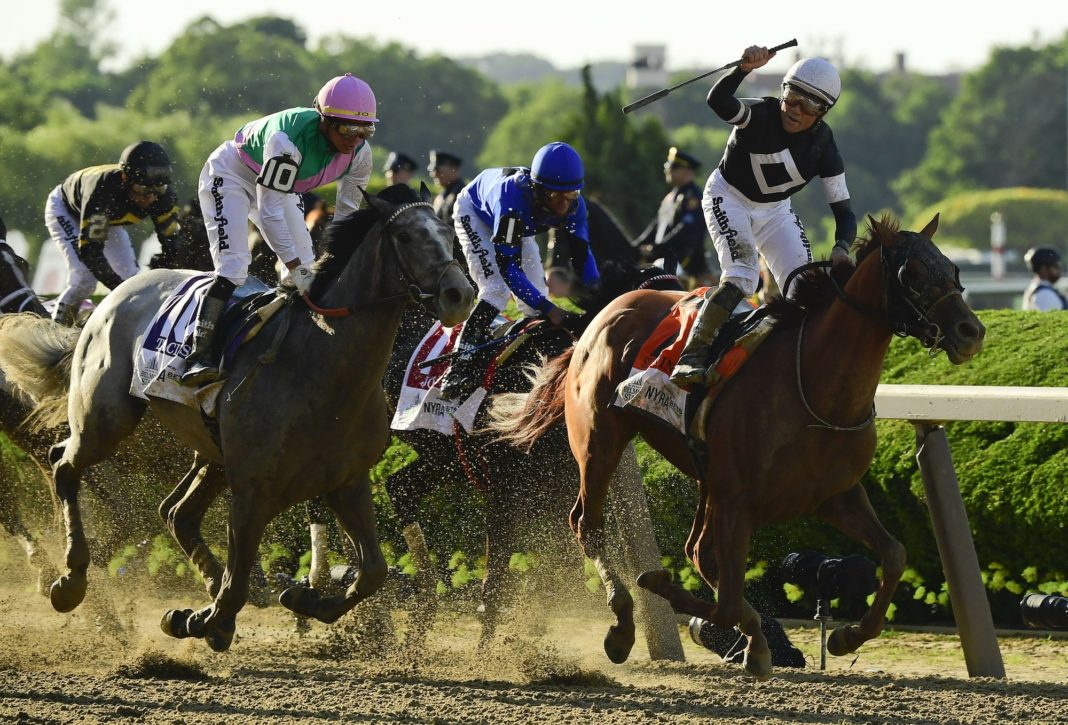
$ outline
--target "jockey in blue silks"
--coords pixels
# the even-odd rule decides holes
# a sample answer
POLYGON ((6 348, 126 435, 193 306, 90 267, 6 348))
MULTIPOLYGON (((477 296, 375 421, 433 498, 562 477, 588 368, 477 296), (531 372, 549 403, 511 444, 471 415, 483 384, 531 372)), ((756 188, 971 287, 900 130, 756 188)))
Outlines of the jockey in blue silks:
POLYGON ((514 294, 521 312, 530 316, 541 316, 558 326, 565 321, 567 313, 549 300, 540 253, 534 236, 551 228, 566 230, 587 244, 587 252, 581 275, 582 284, 590 285, 600 280, 597 265, 589 246, 586 206, 580 192, 584 183, 583 163, 577 152, 565 142, 553 142, 542 147, 534 157, 531 167, 493 168, 485 170, 461 191, 455 206, 454 225, 472 277, 478 288, 478 302, 462 329, 456 350, 461 352, 442 380, 441 387, 443 398, 464 399, 479 385, 486 356, 469 352, 489 340, 491 323, 514 294))

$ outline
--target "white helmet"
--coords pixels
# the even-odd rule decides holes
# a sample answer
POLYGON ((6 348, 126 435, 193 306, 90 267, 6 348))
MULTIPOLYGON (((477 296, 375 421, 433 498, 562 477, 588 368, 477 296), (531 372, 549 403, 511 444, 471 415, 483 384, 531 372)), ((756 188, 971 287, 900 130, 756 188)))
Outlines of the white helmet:
POLYGON ((825 103, 829 107, 835 104, 841 92, 841 82, 838 72, 830 62, 822 58, 806 58, 798 61, 789 69, 783 80, 783 85, 789 85, 814 98, 825 103))

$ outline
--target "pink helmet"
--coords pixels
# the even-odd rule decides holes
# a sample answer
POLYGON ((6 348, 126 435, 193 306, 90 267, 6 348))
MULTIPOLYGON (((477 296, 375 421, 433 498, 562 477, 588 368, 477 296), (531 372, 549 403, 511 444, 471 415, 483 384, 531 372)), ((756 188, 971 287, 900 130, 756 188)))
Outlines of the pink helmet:
POLYGON ((354 121, 378 122, 376 115, 376 101, 373 91, 366 82, 348 73, 332 79, 325 84, 316 96, 314 106, 323 116, 354 121))

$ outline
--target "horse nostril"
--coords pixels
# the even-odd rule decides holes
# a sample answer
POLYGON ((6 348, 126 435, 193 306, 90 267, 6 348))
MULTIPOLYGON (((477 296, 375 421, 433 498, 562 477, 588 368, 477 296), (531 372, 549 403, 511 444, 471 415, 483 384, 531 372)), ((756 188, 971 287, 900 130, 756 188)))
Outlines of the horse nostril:
POLYGON ((449 287, 442 291, 442 302, 445 307, 450 308, 454 308, 460 306, 464 301, 464 295, 462 289, 455 287, 449 287))
POLYGON ((966 340, 982 340, 985 335, 985 327, 980 324, 974 324, 970 322, 964 321, 957 324, 956 331, 959 339, 966 340))

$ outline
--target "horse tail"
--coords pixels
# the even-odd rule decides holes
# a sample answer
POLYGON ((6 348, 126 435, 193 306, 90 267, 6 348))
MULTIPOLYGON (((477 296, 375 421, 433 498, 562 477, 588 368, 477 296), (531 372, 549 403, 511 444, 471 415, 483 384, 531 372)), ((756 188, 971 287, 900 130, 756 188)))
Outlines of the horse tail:
POLYGON ((495 395, 489 414, 489 429, 499 434, 501 439, 528 453, 539 439, 553 427, 563 422, 564 412, 566 375, 576 347, 571 346, 565 352, 550 360, 542 359, 539 363, 526 366, 526 374, 533 386, 528 393, 512 393, 495 395))
POLYGON ((17 390, 30 398, 35 406, 27 419, 30 430, 37 431, 58 427, 67 421, 67 401, 74 350, 81 333, 81 329, 62 326, 32 313, 0 315, 0 371, 17 390))

